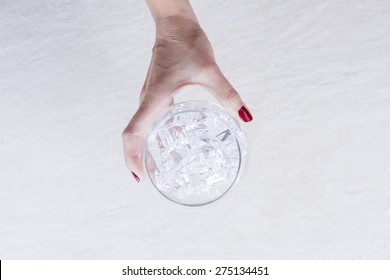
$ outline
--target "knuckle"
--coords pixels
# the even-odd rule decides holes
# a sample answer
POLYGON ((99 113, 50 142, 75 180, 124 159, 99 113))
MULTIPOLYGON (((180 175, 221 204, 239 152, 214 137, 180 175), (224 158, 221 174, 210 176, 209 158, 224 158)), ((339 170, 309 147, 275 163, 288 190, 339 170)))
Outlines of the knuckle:
POLYGON ((220 72, 220 70, 216 63, 208 63, 202 66, 202 72, 207 76, 209 76, 214 77, 214 76, 219 74, 220 72))
POLYGON ((123 142, 127 142, 131 141, 131 140, 134 136, 133 129, 133 125, 131 124, 129 124, 124 130, 122 133, 122 138, 123 142))
POLYGON ((227 93, 226 97, 226 101, 229 103, 233 103, 240 99, 238 92, 233 88, 230 88, 227 93))
POLYGON ((125 141, 129 138, 129 134, 130 134, 128 131, 124 130, 121 135, 122 136, 122 140, 125 141))

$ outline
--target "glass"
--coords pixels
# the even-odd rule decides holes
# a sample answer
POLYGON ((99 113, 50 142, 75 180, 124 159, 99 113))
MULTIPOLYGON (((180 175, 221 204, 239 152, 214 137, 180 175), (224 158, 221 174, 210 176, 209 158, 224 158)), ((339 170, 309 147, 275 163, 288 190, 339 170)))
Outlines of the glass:
POLYGON ((145 147, 145 168, 150 179, 159 192, 172 201, 189 206, 196 206, 208 204, 218 199, 228 192, 234 184, 238 182, 247 153, 247 139, 245 134, 241 129, 237 121, 228 114, 223 108, 216 104, 203 101, 191 101, 176 104, 170 107, 168 112, 162 115, 154 124, 148 134, 145 147))

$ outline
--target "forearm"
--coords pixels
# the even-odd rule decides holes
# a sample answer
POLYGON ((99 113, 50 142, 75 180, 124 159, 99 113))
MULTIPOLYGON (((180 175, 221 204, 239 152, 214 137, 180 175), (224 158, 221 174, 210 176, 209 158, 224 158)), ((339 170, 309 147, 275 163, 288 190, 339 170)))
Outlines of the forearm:
POLYGON ((162 35, 169 35, 178 33, 182 30, 186 30, 186 27, 191 27, 195 25, 199 25, 198 21, 189 1, 187 0, 146 0, 147 4, 155 22, 156 26, 156 32, 157 36, 162 35))
POLYGON ((170 17, 182 17, 191 20, 198 22, 195 13, 194 13, 190 3, 188 0, 146 0, 147 4, 155 22, 157 26, 160 21, 170 17))

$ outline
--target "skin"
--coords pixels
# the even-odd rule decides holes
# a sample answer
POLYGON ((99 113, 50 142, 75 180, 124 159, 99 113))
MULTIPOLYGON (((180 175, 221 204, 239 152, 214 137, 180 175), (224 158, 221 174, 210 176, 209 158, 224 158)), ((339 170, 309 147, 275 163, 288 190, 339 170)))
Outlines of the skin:
POLYGON ((145 173, 143 169, 143 153, 146 135, 156 117, 169 106, 174 103, 174 96, 182 86, 194 84, 202 86, 215 96, 220 103, 232 114, 237 114, 245 105, 238 93, 224 76, 216 63, 212 47, 206 35, 200 26, 188 0, 146 0, 156 25, 156 37, 151 60, 144 84, 140 94, 140 106, 122 133, 125 161, 126 165, 138 182, 145 181, 145 173))

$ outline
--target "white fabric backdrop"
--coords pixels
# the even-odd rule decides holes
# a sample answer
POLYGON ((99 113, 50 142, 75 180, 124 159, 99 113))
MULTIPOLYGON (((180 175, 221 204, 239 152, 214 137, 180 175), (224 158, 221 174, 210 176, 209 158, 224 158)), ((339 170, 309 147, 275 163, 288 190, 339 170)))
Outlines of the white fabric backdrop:
POLYGON ((144 1, 53 1, 1 0, 0 5, 0 259, 174 259, 232 259, 237 258, 300 259, 390 258, 390 2, 355 0, 303 1, 224 1, 192 1, 194 9, 213 46, 221 68, 249 105, 255 121, 245 127, 251 143, 251 155, 242 184, 221 201, 205 207, 189 208, 174 204, 163 198, 149 183, 137 185, 123 164, 121 133, 137 106, 139 93, 146 73, 154 40, 154 24, 144 1))

